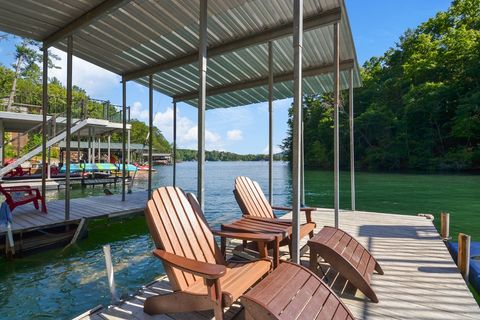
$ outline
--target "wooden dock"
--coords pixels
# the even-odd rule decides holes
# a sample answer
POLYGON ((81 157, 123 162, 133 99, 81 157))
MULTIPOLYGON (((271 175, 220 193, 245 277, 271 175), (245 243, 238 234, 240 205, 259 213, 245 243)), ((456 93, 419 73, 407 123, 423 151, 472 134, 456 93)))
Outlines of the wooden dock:
MULTIPOLYGON (((34 230, 63 225, 71 223, 79 223, 83 218, 87 219, 107 217, 116 217, 144 211, 147 200, 147 191, 126 194, 126 201, 121 201, 121 194, 90 197, 84 198, 72 199, 70 203, 70 216, 68 220, 65 220, 65 200, 55 200, 47 202, 48 214, 44 214, 34 208, 33 204, 29 204, 16 208, 13 213, 13 220, 12 229, 13 233, 27 232, 34 230)), ((0 226, 0 237, 7 232, 5 226, 0 226)))
MULTIPOLYGON (((340 227, 353 235, 372 252, 382 266, 385 275, 373 274, 372 285, 379 299, 380 303, 372 303, 326 265, 323 267, 327 281, 340 296, 357 319, 480 319, 480 309, 470 292, 432 222, 422 217, 378 213, 342 211, 340 218, 340 227)), ((213 313, 209 312, 189 314, 163 315, 151 317, 142 312, 144 299, 151 295, 169 291, 168 279, 163 276, 156 281, 144 287, 134 296, 118 305, 105 308, 98 308, 94 311, 85 313, 78 319, 183 319, 196 320, 213 319, 213 313)), ((321 209, 312 215, 319 229, 324 225, 334 225, 333 210, 321 209)), ((243 319, 240 306, 236 305, 227 314, 227 319, 243 319)), ((308 253, 302 257, 302 264, 308 264, 308 253)), ((285 251, 282 258, 288 258, 285 251)), ((231 242, 230 249, 236 244, 231 242)))

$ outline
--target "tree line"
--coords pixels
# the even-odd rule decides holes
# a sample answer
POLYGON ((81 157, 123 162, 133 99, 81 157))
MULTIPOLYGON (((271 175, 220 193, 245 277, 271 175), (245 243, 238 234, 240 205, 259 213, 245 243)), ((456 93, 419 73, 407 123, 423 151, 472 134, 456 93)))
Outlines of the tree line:
MULTIPOLYGON (((433 171, 450 170, 467 171, 480 170, 480 0, 454 0, 447 11, 440 12, 413 30, 406 30, 397 43, 380 57, 373 57, 361 67, 363 86, 354 90, 355 151, 356 167, 365 170, 412 170, 433 171)), ((303 100, 305 140, 305 162, 308 167, 333 168, 333 100, 331 94, 305 96, 303 100)), ((341 166, 347 169, 349 161, 348 93, 342 91, 340 117, 340 142, 341 166)), ((282 147, 292 159, 292 112, 290 108, 289 131, 282 147)))

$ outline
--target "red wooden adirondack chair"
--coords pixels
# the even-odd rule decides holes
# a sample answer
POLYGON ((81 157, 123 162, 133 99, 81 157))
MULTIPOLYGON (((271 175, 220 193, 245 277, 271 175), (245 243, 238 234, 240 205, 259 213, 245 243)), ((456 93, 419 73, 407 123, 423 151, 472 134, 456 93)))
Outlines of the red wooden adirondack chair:
POLYGON ((0 193, 3 194, 9 207, 12 212, 16 207, 32 202, 37 210, 39 209, 39 201, 41 202, 42 208, 42 212, 47 213, 45 201, 39 190, 36 188, 32 188, 28 186, 4 187, 0 184, 0 193))

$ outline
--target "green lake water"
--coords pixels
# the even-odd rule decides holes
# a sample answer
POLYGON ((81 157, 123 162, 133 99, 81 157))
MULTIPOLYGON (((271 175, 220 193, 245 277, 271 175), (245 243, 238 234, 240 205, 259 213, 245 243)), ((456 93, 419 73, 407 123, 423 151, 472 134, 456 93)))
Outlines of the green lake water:
MULTIPOLYGON (((110 300, 102 248, 103 243, 111 246, 118 295, 133 294, 141 285, 149 282, 164 272, 161 263, 151 256, 153 245, 149 238, 143 216, 122 220, 100 220, 90 223, 88 238, 79 242, 76 246, 65 250, 58 249, 21 258, 11 262, 0 260, 0 319, 68 319, 100 304, 108 305, 110 300)), ((451 213, 451 233, 455 238, 458 231, 472 235, 473 240, 480 241, 480 176, 468 175, 431 175, 409 174, 356 173, 357 195, 357 210, 398 213, 402 214, 433 213, 438 223, 440 210, 451 213)), ((206 162, 206 189, 205 210, 208 221, 214 225, 237 218, 241 215, 232 193, 234 178, 239 175, 246 175, 258 180, 263 189, 267 190, 268 162, 206 162)), ((306 201, 308 206, 333 207, 333 176, 331 172, 306 170, 306 201)), ((274 202, 279 205, 290 204, 291 176, 287 163, 275 162, 274 167, 274 202)), ((177 165, 177 184, 187 191, 196 191, 196 162, 187 162, 177 165)), ((350 209, 349 172, 341 172, 341 208, 350 209)), ((154 186, 171 185, 172 167, 158 167, 154 177, 154 186)), ((72 197, 84 197, 102 194, 102 188, 76 189, 72 191, 72 197)), ((134 190, 145 190, 147 183, 145 174, 136 176, 134 190)), ((48 199, 62 199, 63 193, 49 192, 48 199)), ((121 192, 119 188, 111 190, 121 192)))

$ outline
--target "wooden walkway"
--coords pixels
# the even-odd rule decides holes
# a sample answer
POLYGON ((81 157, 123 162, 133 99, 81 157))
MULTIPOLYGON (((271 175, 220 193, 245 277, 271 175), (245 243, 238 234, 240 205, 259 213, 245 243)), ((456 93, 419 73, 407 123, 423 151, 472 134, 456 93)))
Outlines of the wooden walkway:
MULTIPOLYGON (((61 200, 47 201, 48 214, 44 214, 34 208, 33 204, 29 204, 16 208, 13 213, 13 218, 12 231, 16 233, 71 223, 79 222, 83 218, 92 219, 90 218, 112 217, 126 215, 138 212, 142 212, 145 207, 147 200, 147 191, 142 192, 134 192, 131 194, 126 194, 126 201, 121 201, 121 194, 106 196, 100 196, 72 199, 70 203, 70 219, 65 221, 65 201, 61 200)), ((6 228, 2 225, 0 228, 0 235, 6 234, 6 228)))
MULTIPOLYGON (((480 309, 467 287, 432 222, 422 217, 365 212, 346 212, 341 212, 340 221, 341 228, 353 235, 374 254, 385 272, 384 275, 373 274, 372 285, 380 301, 378 304, 372 303, 357 290, 353 288, 326 265, 323 268, 328 282, 340 296, 357 319, 480 319, 480 309)), ((151 317, 143 313, 143 301, 150 295, 169 291, 168 280, 163 276, 151 284, 144 287, 132 298, 117 305, 98 309, 90 314, 84 314, 78 319, 179 319, 198 320, 213 319, 213 314, 208 312, 189 314, 165 315, 151 317)), ((322 209, 313 214, 319 230, 323 225, 333 225, 333 210, 322 209)), ((243 319, 241 309, 238 305, 228 312, 227 319, 243 319)), ((302 257, 302 263, 308 264, 308 253, 302 257)), ((230 249, 236 244, 230 242, 230 249)), ((287 258, 285 251, 283 258, 287 258)))

